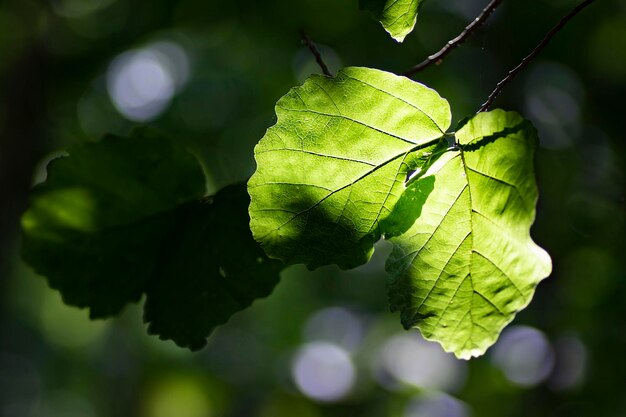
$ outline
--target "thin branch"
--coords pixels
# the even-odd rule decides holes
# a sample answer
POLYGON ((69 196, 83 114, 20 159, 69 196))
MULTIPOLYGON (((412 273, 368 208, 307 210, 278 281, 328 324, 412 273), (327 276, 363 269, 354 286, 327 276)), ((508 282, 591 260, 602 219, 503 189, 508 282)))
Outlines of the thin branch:
POLYGON ((325 75, 332 77, 332 76, 319 51, 308 35, 303 31, 300 32, 303 44, 306 45, 311 52, 314 56, 317 63, 325 75))
POLYGON ((534 48, 532 52, 523 59, 515 68, 508 72, 505 78, 501 80, 485 102, 482 105, 478 112, 483 112, 487 111, 506 85, 534 59, 545 48, 555 34, 556 35, 564 26, 570 20, 586 7, 596 0, 585 0, 573 9, 565 16, 549 31, 538 45, 534 48))
POLYGON ((409 77, 433 64, 439 64, 448 53, 461 44, 477 29, 484 24, 487 19, 495 10, 503 0, 491 0, 490 2, 474 20, 455 38, 447 42, 445 46, 436 53, 432 55, 428 56, 428 58, 403 73, 402 75, 409 77))

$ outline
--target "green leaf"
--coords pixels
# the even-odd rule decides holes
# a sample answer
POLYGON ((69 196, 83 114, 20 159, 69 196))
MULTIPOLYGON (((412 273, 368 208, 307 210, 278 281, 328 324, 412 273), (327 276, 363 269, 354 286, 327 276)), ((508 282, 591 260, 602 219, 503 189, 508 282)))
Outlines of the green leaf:
POLYGON ((207 200, 200 200, 205 192, 205 177, 196 158, 175 142, 146 130, 138 130, 129 138, 110 136, 99 142, 80 145, 69 149, 69 156, 54 160, 48 168, 48 179, 33 190, 31 206, 22 218, 24 238, 23 257, 38 273, 47 277, 50 286, 59 290, 67 304, 89 308, 91 318, 98 318, 117 314, 127 302, 136 302, 146 292, 145 318, 150 332, 192 349, 201 348, 214 327, 228 320, 231 315, 251 304, 254 299, 268 295, 279 280, 280 263, 267 258, 251 236, 247 211, 249 200, 244 184, 228 187, 207 200))
POLYGON ((439 341, 445 349, 463 358, 479 355, 494 343, 503 327, 530 301, 536 284, 551 272, 550 257, 530 239, 529 230, 534 219, 537 191, 533 173, 533 157, 537 140, 534 128, 517 114, 500 111, 482 113, 467 121, 456 134, 455 147, 449 147, 445 131, 451 120, 447 102, 425 86, 388 73, 364 68, 347 68, 333 78, 314 76, 279 100, 276 107, 278 120, 254 149, 258 169, 249 181, 251 230, 269 256, 291 263, 305 263, 310 269, 333 262, 346 269, 368 261, 374 242, 383 236, 395 245, 386 267, 391 274, 389 296, 392 310, 400 310, 404 327, 418 327, 426 338, 439 341))
MULTIPOLYGON (((373 251, 373 243, 381 237, 381 226, 392 213, 403 191, 407 175, 434 161, 448 145, 443 135, 450 123, 449 105, 435 91, 411 80, 381 71, 365 68, 345 68, 333 78, 315 75, 280 99, 275 107, 279 122, 270 128, 255 148, 257 170, 249 181, 251 229, 255 237, 270 256, 288 263, 304 263, 310 268, 332 263, 348 269, 368 261, 373 251)), ((398 234, 412 224, 390 219, 389 229, 398 234)))
POLYGON ((251 235, 247 209, 250 201, 244 183, 224 188, 207 202, 193 203, 182 209, 175 235, 169 238, 176 243, 168 250, 169 257, 159 265, 154 277, 148 284, 144 320, 149 323, 149 333, 158 334, 163 339, 173 339, 178 344, 194 350, 202 347, 213 328, 225 322, 235 313, 249 306, 255 299, 268 296, 279 281, 279 273, 283 266, 279 261, 268 259, 251 235))
POLYGON ((200 198, 205 192, 205 178, 201 167, 194 157, 177 144, 145 130, 140 130, 130 138, 110 136, 99 142, 75 146, 67 150, 70 156, 58 158, 50 163, 46 182, 35 187, 32 192, 31 205, 21 220, 24 236, 22 255, 39 275, 46 276, 51 287, 60 291, 67 304, 89 308, 91 318, 97 318, 117 314, 126 303, 138 301, 154 268, 155 256, 173 223, 171 211, 184 203, 200 198))
POLYGON ((361 9, 370 11, 376 19, 380 21, 385 30, 398 42, 402 42, 408 34, 412 32, 415 26, 418 12, 424 0, 359 0, 359 5, 361 9))
POLYGON ((530 301, 538 282, 549 275, 552 266, 548 254, 532 241, 528 231, 534 220, 537 190, 534 178, 533 157, 537 142, 535 129, 516 113, 497 110, 489 113, 479 113, 455 134, 461 149, 446 156, 447 164, 417 181, 427 181, 431 174, 434 178, 434 189, 423 202, 420 217, 405 234, 391 239, 394 249, 387 262, 387 268, 390 273, 389 294, 391 309, 401 311, 402 323, 407 328, 418 327, 425 338, 441 342, 445 350, 453 352, 462 359, 480 355, 495 342, 500 332, 530 301))

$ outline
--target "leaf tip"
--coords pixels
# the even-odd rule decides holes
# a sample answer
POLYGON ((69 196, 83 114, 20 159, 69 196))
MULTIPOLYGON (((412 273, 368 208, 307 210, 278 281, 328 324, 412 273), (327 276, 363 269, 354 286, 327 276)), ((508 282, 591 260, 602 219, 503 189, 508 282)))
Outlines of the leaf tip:
POLYGON ((399 34, 395 35, 391 32, 389 32, 390 35, 396 42, 401 43, 403 42, 408 34, 408 33, 399 34))

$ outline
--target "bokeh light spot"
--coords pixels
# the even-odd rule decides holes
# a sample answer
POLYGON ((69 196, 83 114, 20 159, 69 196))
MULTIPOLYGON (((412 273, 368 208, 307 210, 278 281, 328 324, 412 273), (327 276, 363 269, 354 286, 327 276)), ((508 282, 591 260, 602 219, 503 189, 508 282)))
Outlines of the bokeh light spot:
POLYGON ((587 366, 588 359, 588 355, 586 347, 580 339, 574 336, 564 336, 557 340, 554 346, 556 354, 556 361, 554 369, 549 381, 549 387, 556 391, 566 391, 578 387, 583 383, 587 366))
POLYGON ((412 399, 405 408, 404 417, 467 417, 470 415, 469 408, 466 404, 444 393, 431 393, 420 395, 412 399))
POLYGON ((344 398, 351 390, 355 381, 355 369, 349 354, 342 348, 333 344, 325 342, 312 342, 301 348, 296 354, 292 368, 292 374, 296 384, 302 393, 312 399, 323 402, 333 402, 344 398))
POLYGON ((509 381, 518 386, 529 387, 539 384, 549 376, 553 368, 554 362, 554 356, 551 345, 543 333, 536 329, 525 326, 514 326, 504 331, 496 345, 494 346, 492 359, 495 365, 499 367, 509 381))
POLYGON ((381 352, 377 372, 377 378, 382 384, 387 386, 399 383, 417 387, 447 390, 453 390, 458 388, 463 384, 466 372, 465 363, 458 360, 448 353, 444 352, 439 344, 426 341, 416 332, 393 336, 384 346, 381 352), (389 384, 388 377, 392 378, 392 384, 389 384))
POLYGON ((359 345, 363 337, 364 330, 363 325, 360 319, 356 314, 345 308, 339 307, 331 307, 319 311, 310 317, 305 327, 305 336, 308 341, 321 340, 331 342, 351 351, 355 350, 359 345))
POLYGON ((169 105, 176 92, 186 83, 189 73, 189 64, 187 55, 180 46, 172 42, 160 42, 138 50, 127 51, 114 59, 108 68, 107 77, 107 88, 112 101, 117 110, 126 118, 133 121, 144 122, 158 117, 169 105))

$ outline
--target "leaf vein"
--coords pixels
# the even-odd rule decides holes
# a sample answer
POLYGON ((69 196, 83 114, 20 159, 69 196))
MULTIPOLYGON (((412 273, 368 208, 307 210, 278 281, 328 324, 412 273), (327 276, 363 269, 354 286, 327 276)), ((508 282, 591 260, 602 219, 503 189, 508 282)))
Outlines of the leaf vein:
POLYGON ((341 114, 336 114, 321 112, 316 110, 308 109, 295 109, 276 105, 281 109, 288 111, 304 113, 310 113, 330 117, 334 117, 346 120, 363 126, 388 136, 410 144, 415 145, 416 142, 393 134, 360 121, 341 114))
POLYGON ((480 256, 484 259, 491 264, 502 273, 502 274, 513 286, 519 294, 523 296, 522 292, 516 283, 512 280, 510 276, 506 273, 497 265, 489 258, 480 252, 474 249, 473 248, 473 253, 474 253, 480 256))
POLYGON ((417 110, 421 113, 428 118, 441 134, 445 134, 444 133, 443 129, 436 123, 432 117, 421 108, 414 104, 387 91, 373 85, 367 82, 351 76, 343 74, 346 77, 352 79, 383 93, 403 102, 413 108, 417 110))
POLYGON ((418 307, 416 307, 416 311, 419 311, 424 304, 430 296, 432 292, 439 282, 443 274, 454 258, 465 241, 471 236, 471 232, 468 233, 463 239, 457 246, 441 269, 439 273, 432 286, 418 307))
POLYGON ((269 149, 261 151, 257 151, 257 154, 269 153, 270 152, 287 151, 296 152, 308 154, 315 156, 323 157, 346 161, 351 162, 359 163, 371 166, 377 166, 370 162, 362 160, 352 158, 344 157, 333 155, 324 154, 303 149, 289 148, 277 148, 275 149, 269 149))

